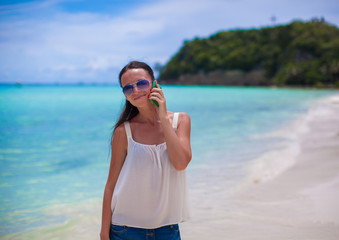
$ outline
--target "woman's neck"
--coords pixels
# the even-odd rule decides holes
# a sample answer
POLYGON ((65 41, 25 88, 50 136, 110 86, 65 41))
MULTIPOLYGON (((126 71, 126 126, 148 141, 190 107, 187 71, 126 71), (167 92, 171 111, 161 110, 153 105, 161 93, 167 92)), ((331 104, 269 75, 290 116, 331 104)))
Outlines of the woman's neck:
POLYGON ((160 120, 156 111, 156 108, 153 106, 147 106, 149 107, 142 108, 138 108, 139 112, 138 117, 137 115, 137 120, 140 122, 144 123, 148 123, 152 125, 155 125, 160 122, 160 120))

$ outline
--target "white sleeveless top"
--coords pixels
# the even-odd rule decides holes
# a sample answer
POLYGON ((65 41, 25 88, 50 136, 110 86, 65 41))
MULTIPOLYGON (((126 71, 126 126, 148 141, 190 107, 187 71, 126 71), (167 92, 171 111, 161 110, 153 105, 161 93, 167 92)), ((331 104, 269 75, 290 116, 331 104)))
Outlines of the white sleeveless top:
MULTIPOLYGON (((141 144, 133 140, 129 122, 124 123, 128 141, 128 150, 127 155, 117 181, 112 198, 111 206, 112 210, 112 224, 118 225, 151 229, 167 225, 176 224, 185 221, 189 219, 187 192, 186 171, 179 171, 175 169, 169 159, 167 151, 166 142, 156 145, 141 144)), ((173 127, 176 131, 179 113, 175 113, 173 117, 173 127)))

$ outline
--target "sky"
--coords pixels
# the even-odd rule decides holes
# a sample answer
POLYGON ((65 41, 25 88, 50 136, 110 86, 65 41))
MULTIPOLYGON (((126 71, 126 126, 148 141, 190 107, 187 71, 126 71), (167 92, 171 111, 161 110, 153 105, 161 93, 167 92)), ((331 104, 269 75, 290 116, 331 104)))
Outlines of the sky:
POLYGON ((38 0, 32 1, 0 0, 0 83, 36 83, 40 84, 117 83, 119 71, 130 61, 135 60, 143 61, 153 67, 158 63, 164 65, 176 54, 187 40, 192 40, 197 37, 205 38, 220 31, 257 28, 290 23, 295 20, 309 21, 313 18, 323 18, 331 24, 339 26, 339 1, 335 0, 182 0, 75 0, 38 0))

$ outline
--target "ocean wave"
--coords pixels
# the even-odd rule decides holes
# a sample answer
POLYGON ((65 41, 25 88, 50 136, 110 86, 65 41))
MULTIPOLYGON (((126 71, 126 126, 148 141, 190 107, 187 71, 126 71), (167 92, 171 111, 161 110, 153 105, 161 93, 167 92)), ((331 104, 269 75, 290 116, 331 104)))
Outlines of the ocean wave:
POLYGON ((300 116, 291 123, 276 131, 261 135, 252 136, 253 139, 268 138, 282 138, 286 140, 281 142, 280 149, 269 151, 252 160, 248 168, 249 176, 247 182, 254 183, 259 183, 268 181, 276 177, 295 164, 296 159, 301 150, 300 145, 304 135, 309 131, 311 127, 309 124, 312 120, 321 116, 326 116, 334 113, 331 104, 339 104, 339 96, 331 96, 317 101, 310 107, 306 114, 300 116))

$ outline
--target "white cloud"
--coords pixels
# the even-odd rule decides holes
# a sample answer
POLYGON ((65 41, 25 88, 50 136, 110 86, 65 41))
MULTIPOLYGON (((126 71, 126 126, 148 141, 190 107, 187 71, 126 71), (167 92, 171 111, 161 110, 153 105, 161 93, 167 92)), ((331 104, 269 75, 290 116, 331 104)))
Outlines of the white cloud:
MULTIPOLYGON (((94 13, 66 13, 51 7, 55 6, 59 1, 48 1, 41 5, 36 4, 30 7, 28 3, 20 7, 21 12, 34 9, 40 11, 53 12, 52 16, 34 18, 30 15, 27 19, 15 18, 0 23, 0 50, 3 54, 0 58, 0 71, 1 81, 14 81, 18 78, 34 82, 39 81, 43 82, 54 81, 64 82, 75 81, 114 81, 120 68, 130 60, 137 59, 153 64, 158 61, 165 63, 179 48, 185 39, 191 39, 197 36, 207 36, 218 31, 240 27, 245 28, 264 26, 270 24, 270 17, 274 14, 277 18, 277 22, 287 23, 296 18, 307 20, 313 17, 329 16, 335 23, 339 24, 339 18, 331 9, 339 7, 336 2, 328 1, 327 7, 322 1, 309 3, 308 1, 270 1, 264 0, 258 1, 242 0, 238 1, 206 0, 168 0, 153 3, 133 9, 118 16, 94 13)), ((5 11, 0 8, 0 12, 5 11)), ((12 12, 16 11, 13 7, 12 12)))

